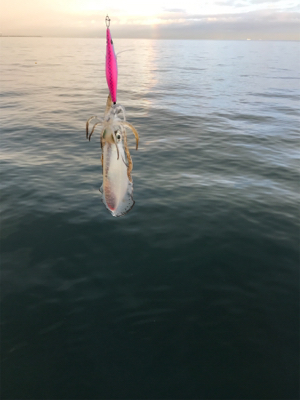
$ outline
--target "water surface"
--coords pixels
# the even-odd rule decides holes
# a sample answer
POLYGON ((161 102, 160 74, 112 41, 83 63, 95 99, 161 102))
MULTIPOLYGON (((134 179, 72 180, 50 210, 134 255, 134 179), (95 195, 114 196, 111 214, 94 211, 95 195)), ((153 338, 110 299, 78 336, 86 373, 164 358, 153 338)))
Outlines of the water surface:
POLYGON ((131 49, 119 55, 118 102, 126 108, 128 120, 140 131, 140 149, 136 152, 131 138, 135 206, 125 217, 113 218, 101 203, 99 190, 102 180, 98 132, 89 143, 85 138, 85 121, 90 115, 103 115, 107 92, 104 70, 105 39, 1 38, 1 290, 1 335, 2 345, 1 390, 3 399, 176 399, 188 398, 233 399, 290 399, 299 397, 299 110, 300 90, 299 61, 300 47, 298 42, 271 42, 114 40, 116 52, 131 49))

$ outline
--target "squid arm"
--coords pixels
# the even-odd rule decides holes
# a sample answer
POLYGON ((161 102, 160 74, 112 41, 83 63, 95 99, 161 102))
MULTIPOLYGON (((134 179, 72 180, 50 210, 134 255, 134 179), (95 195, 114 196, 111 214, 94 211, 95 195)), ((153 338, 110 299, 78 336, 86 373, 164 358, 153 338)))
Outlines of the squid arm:
POLYGON ((103 148, 105 144, 105 139, 103 137, 104 131, 105 133, 105 128, 103 128, 102 132, 101 130, 100 139, 100 146, 102 151, 101 156, 101 162, 103 168, 103 148))
POLYGON ((123 117, 123 121, 126 121, 125 110, 123 106, 119 105, 115 107, 115 110, 116 114, 120 114, 122 112, 123 117))
POLYGON ((138 149, 139 137, 137 130, 129 123, 126 121, 122 121, 122 125, 127 127, 130 128, 135 136, 136 140, 136 150, 138 149))
POLYGON ((123 138, 124 144, 124 148, 127 159, 128 164, 123 160, 127 167, 127 175, 130 182, 132 183, 132 181, 131 172, 133 168, 133 163, 130 154, 128 146, 127 141, 126 129, 123 129, 123 134, 124 140, 123 138))
POLYGON ((90 141, 92 135, 97 125, 101 124, 104 122, 100 121, 98 122, 94 125, 90 134, 88 137, 89 141, 90 141))
POLYGON ((110 92, 107 99, 107 100, 105 112, 105 116, 109 113, 112 106, 112 100, 110 92))
POLYGON ((96 119, 98 123, 99 122, 103 122, 101 118, 100 120, 97 116, 93 116, 89 118, 86 123, 86 138, 88 139, 89 124, 91 120, 96 119))

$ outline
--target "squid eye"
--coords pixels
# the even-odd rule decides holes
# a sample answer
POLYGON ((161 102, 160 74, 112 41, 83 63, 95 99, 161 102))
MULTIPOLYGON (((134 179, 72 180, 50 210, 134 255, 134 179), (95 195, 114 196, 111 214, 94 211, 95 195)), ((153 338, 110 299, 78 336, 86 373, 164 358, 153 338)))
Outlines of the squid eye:
POLYGON ((118 130, 116 130, 115 133, 117 139, 120 140, 121 138, 121 136, 118 130))

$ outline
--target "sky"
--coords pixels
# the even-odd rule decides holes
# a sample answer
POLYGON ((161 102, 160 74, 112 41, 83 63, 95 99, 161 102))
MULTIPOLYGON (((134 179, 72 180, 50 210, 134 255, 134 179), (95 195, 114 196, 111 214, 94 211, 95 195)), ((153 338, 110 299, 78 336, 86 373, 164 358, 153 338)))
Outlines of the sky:
POLYGON ((17 35, 25 36, 76 37, 104 37, 105 33, 104 19, 107 14, 111 17, 111 30, 115 38, 183 39, 205 39, 244 40, 248 38, 255 40, 300 40, 300 0, 208 0, 114 0, 109 2, 101 0, 0 0, 0 31, 3 36, 17 35))

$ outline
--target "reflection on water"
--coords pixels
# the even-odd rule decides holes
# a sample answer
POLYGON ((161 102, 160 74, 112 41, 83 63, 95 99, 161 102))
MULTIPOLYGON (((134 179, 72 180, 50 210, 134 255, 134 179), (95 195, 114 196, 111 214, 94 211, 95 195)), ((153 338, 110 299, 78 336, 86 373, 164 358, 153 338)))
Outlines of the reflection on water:
POLYGON ((127 216, 114 220, 102 206, 99 191, 102 180, 99 142, 94 133, 91 143, 85 140, 85 121, 89 115, 103 115, 107 94, 104 66, 105 39, 1 38, 1 210, 1 269, 2 397, 31 399, 104 398, 297 398, 298 393, 299 233, 298 207, 299 121, 299 44, 295 42, 252 42, 115 40, 116 52, 132 48, 119 56, 119 102, 125 106, 128 118, 140 133, 140 149, 132 154, 135 206, 127 216))

